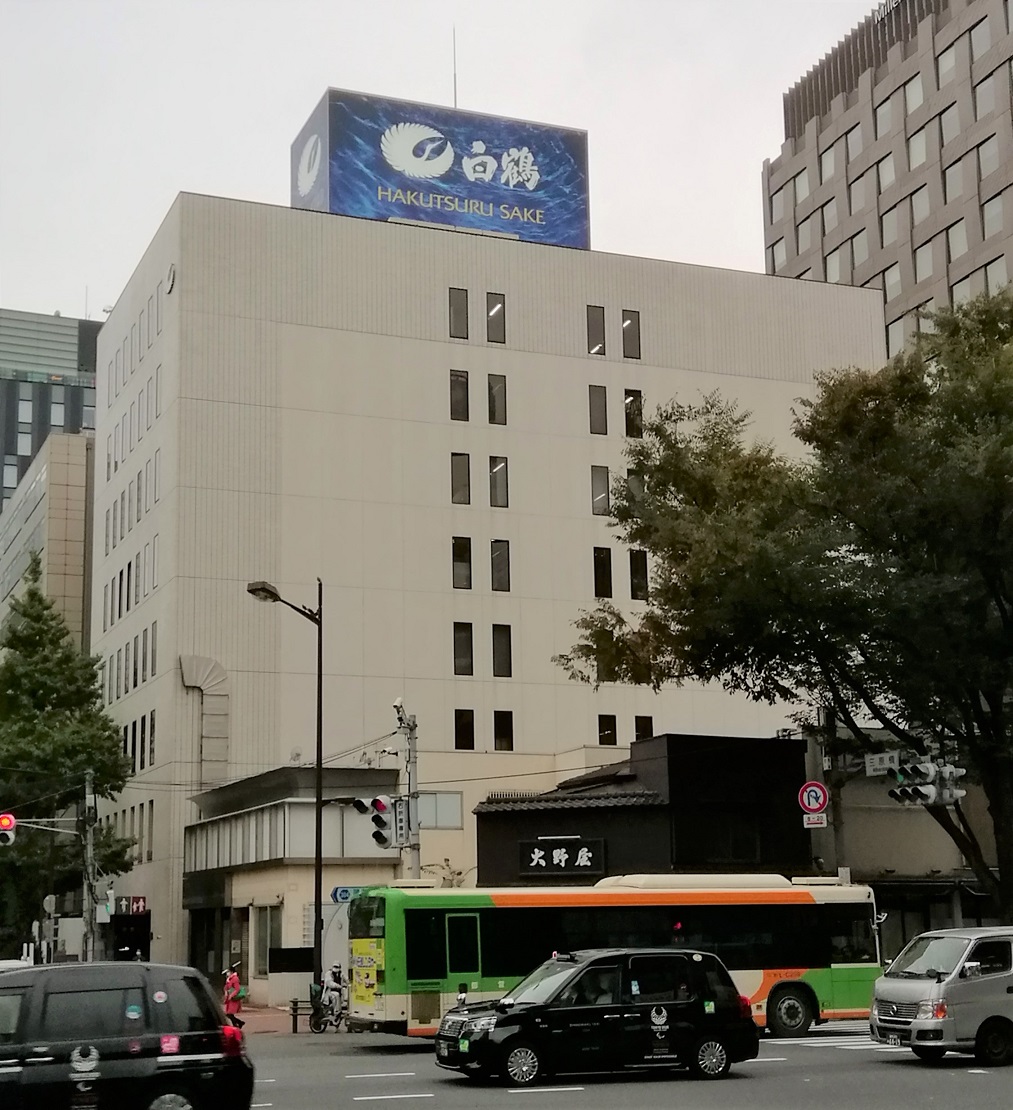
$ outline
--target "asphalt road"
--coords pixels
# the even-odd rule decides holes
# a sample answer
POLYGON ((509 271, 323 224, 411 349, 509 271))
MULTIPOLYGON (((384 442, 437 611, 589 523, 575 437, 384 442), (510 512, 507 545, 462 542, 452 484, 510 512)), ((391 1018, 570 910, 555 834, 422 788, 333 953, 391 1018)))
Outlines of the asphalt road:
POLYGON ((431 1043, 330 1033, 315 1037, 250 1037, 250 1051, 258 1074, 253 1106, 265 1110, 381 1110, 385 1107, 426 1110, 544 1110, 673 1110, 833 1110, 897 1110, 933 1104, 949 1110, 988 1110, 1009 1105, 1013 1069, 980 1069, 971 1057, 953 1056, 932 1067, 916 1060, 908 1050, 875 1045, 855 1022, 843 1028, 822 1028, 802 1040, 762 1039, 759 1059, 736 1065, 727 1079, 714 1082, 694 1080, 685 1073, 567 1076, 547 1085, 516 1091, 496 1085, 480 1085, 436 1067, 431 1043))

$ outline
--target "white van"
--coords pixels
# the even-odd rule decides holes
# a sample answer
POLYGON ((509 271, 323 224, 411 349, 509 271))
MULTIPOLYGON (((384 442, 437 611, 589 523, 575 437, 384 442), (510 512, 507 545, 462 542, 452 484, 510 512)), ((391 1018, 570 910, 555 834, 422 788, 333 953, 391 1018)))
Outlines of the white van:
POLYGON ((936 929, 913 938, 875 984, 869 1029, 874 1040, 889 1045, 907 1045, 921 1061, 937 1062, 949 1051, 973 1054, 980 1063, 991 1066, 1013 1065, 1013 927, 936 929))

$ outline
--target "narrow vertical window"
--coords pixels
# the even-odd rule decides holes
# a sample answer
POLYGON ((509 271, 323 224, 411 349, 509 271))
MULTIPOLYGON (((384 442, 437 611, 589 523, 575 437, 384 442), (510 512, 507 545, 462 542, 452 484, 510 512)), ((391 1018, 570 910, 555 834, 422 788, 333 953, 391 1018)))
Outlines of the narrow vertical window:
POLYGON ((470 504, 470 455, 463 453, 452 453, 451 462, 452 504, 470 504))
POLYGON ((507 625, 493 624, 492 629, 493 667, 493 677, 512 677, 512 670, 511 626, 507 625))
POLYGON ((598 714, 598 745, 611 746, 617 745, 617 729, 616 716, 613 714, 598 714))
POLYGON ((103 611, 103 632, 108 629, 109 594, 109 584, 104 584, 103 611))
POLYGON ((513 715, 512 711, 495 710, 494 715, 494 750, 499 751, 514 751, 513 732, 513 715))
POLYGON ((455 709, 455 749, 473 751, 475 747, 474 710, 468 709, 455 709))
POLYGON ((644 550, 631 550, 629 554, 630 572, 630 593, 631 599, 644 601, 648 600, 648 577, 647 554, 644 550))
POLYGON ((133 572, 132 562, 128 562, 126 570, 126 609, 129 614, 132 606, 133 591, 132 590, 132 570, 133 572))
MULTIPOLYGON (((153 857, 154 831, 154 820, 153 816, 154 800, 150 799, 148 803, 148 835, 146 855, 146 860, 151 861, 153 857)), ((151 765, 151 759, 153 759, 153 745, 150 753, 149 766, 151 765)))
POLYGON ((106 509, 104 514, 105 520, 105 542, 104 546, 105 550, 105 555, 109 555, 111 542, 111 532, 110 528, 111 522, 111 513, 109 509, 106 509))
POLYGON ((510 546, 508 540, 494 539, 491 543, 491 590, 502 592, 510 592, 510 546))
POLYGON ((163 282, 158 282, 156 290, 156 330, 159 335, 162 330, 163 287, 163 282))
POLYGON ((450 370, 450 411, 451 419, 457 421, 469 421, 469 384, 468 371, 450 370))
POLYGON ((146 683, 148 676, 148 629, 144 628, 142 632, 142 658, 141 681, 146 683))
POLYGON ((458 589, 472 589, 472 546, 470 537, 452 537, 452 554, 453 588, 458 589))
POLYGON ((147 726, 147 715, 145 714, 140 719, 139 739, 141 751, 146 753, 147 749, 147 737, 148 733, 147 726))
POLYGON ((134 519, 134 484, 132 480, 128 486, 128 531, 132 530, 134 519))
POLYGON ((594 592, 596 598, 612 598, 612 582, 611 549, 607 547, 593 547, 593 566, 594 592))
POLYGON ((635 715, 635 740, 649 739, 654 735, 653 724, 653 718, 649 715, 635 715))
POLYGON ((122 695, 122 649, 118 649, 116 655, 116 695, 117 701, 122 695))
POLYGON ((622 340, 623 354, 624 358, 641 359, 640 311, 625 309, 622 312, 622 340))
POLYGON ((508 507, 509 501, 508 476, 508 462, 506 457, 498 456, 489 456, 489 467, 490 503, 491 507, 508 507))
POLYGON ((153 537, 152 544, 152 589, 156 588, 158 585, 159 568, 158 563, 159 538, 157 534, 153 537))
POLYGON ((472 624, 467 622, 454 622, 453 630, 454 636, 454 675, 473 675, 474 669, 472 624))
POLYGON ((587 305, 587 345, 589 354, 605 356, 605 312, 603 306, 587 305))
POLYGON ((133 658, 132 685, 135 689, 138 684, 139 664, 139 636, 135 636, 133 642, 133 658))
POLYGON ((124 599, 123 595, 124 579, 124 571, 120 570, 117 577, 117 619, 121 619, 124 614, 124 599))
POLYGON ((106 481, 110 481, 113 471, 113 445, 112 436, 107 436, 106 461, 106 481))
POLYGON ((145 462, 145 476, 144 511, 147 512, 150 508, 150 500, 152 484, 151 479, 151 461, 150 459, 145 462))
POLYGON ((157 668, 157 621, 154 621, 151 626, 151 649, 150 664, 151 662, 150 672, 152 677, 156 676, 157 668))
POLYGON ((160 498, 160 449, 155 451, 154 462, 154 483, 153 502, 157 503, 160 498))
POLYGON ((150 573, 150 544, 145 544, 143 555, 143 593, 146 597, 149 591, 150 573))
POLYGON ((156 749, 155 745, 156 737, 156 712, 153 708, 150 713, 149 718, 149 766, 154 766, 155 762, 155 753, 156 749))
POLYGON ((155 417, 161 415, 161 399, 162 391, 161 382, 162 380, 161 365, 156 367, 155 380, 155 417))
POLYGON ((126 529, 126 492, 125 490, 120 494, 119 505, 119 540, 125 539, 126 529))
POLYGON ((507 425, 507 407, 506 376, 499 374, 488 374, 488 415, 489 423, 495 425, 507 425))
POLYGON ((467 340, 469 336, 468 329, 468 293, 466 289, 454 288, 449 289, 449 336, 454 338, 467 340))
POLYGON ((643 397, 641 391, 627 389, 625 393, 624 401, 625 407, 625 433, 628 438, 643 438, 643 397))
POLYGON ((487 310, 487 342, 504 344, 506 340, 505 313, 505 296, 501 293, 486 292, 487 310))
POLYGON ((136 504, 136 521, 140 522, 142 518, 142 499, 141 495, 142 483, 142 472, 140 469, 137 473, 136 482, 137 497, 136 504))
POLYGON ((602 435, 607 435, 607 387, 600 385, 589 385, 589 429, 591 434, 602 435))
POLYGON ((597 515, 608 515, 610 510, 609 493, 609 471, 607 466, 591 466, 591 484, 592 514, 597 515))

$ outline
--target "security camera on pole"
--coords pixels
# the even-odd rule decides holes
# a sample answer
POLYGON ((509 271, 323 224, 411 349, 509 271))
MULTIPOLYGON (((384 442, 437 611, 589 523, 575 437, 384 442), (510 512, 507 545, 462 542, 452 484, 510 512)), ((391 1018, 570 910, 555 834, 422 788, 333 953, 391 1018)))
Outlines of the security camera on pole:
POLYGON ((416 879, 421 877, 417 775, 417 728, 415 715, 405 714, 402 697, 398 697, 393 704, 398 722, 398 728, 407 738, 407 757, 406 761, 407 777, 407 838, 409 851, 408 870, 409 877, 416 879))

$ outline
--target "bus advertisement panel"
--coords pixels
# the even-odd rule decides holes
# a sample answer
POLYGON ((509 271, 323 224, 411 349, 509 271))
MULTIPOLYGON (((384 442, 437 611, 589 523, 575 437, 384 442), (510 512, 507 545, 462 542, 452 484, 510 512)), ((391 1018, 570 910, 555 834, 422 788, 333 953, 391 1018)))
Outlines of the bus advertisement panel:
POLYGON ((815 879, 789 880, 777 875, 699 875, 682 877, 670 876, 616 876, 584 888, 424 889, 370 888, 351 903, 349 918, 352 990, 349 1027, 423 1036, 435 1035, 442 1015, 463 991, 473 1001, 499 998, 553 953, 601 947, 683 947, 714 952, 728 967, 740 992, 749 998, 755 1022, 781 1036, 803 1036, 814 1022, 868 1017, 873 985, 881 973, 873 892, 868 886, 815 879))

